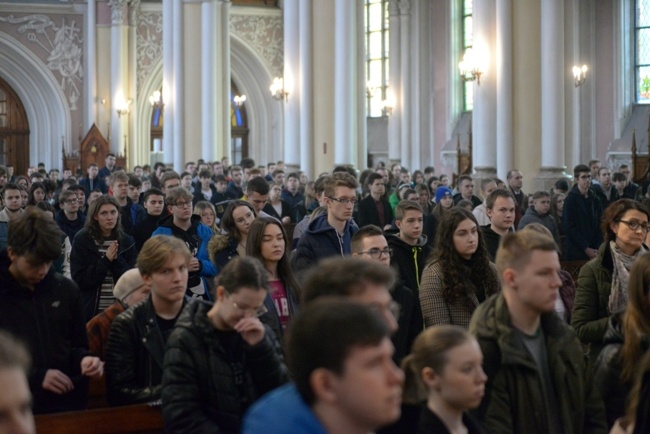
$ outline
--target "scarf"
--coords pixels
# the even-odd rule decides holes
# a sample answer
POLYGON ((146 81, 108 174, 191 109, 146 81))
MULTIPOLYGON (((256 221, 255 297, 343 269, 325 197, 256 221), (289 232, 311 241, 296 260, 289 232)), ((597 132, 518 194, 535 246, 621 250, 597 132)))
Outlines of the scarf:
POLYGON ((610 247, 614 264, 611 288, 608 305, 608 310, 610 314, 618 313, 624 310, 627 304, 628 298, 627 290, 629 277, 629 271, 637 257, 646 251, 643 245, 632 257, 623 253, 614 241, 610 241, 610 247))

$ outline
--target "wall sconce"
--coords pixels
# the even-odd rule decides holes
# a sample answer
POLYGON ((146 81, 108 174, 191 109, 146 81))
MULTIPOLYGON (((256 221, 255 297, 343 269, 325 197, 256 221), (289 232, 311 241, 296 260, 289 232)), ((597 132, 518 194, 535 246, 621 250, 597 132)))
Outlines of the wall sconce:
POLYGON ((394 103, 389 99, 382 101, 382 115, 387 117, 391 115, 394 107, 394 103))
POLYGON ((151 105, 154 109, 158 109, 162 110, 164 106, 163 100, 162 99, 162 95, 160 91, 157 90, 153 92, 153 94, 149 97, 149 101, 151 105))
POLYGON ((374 86, 372 84, 369 80, 366 84, 366 94, 368 99, 373 98, 376 92, 377 88, 374 86))
POLYGON ((459 70, 462 80, 466 82, 471 81, 476 81, 480 87, 480 78, 483 72, 480 69, 478 65, 477 59, 474 54, 472 48, 468 48, 463 56, 463 59, 459 63, 459 70))
POLYGON ((118 117, 129 114, 130 110, 130 106, 133 100, 129 99, 127 100, 123 100, 117 104, 116 103, 117 109, 116 109, 118 116, 118 117))
POLYGON ((284 99, 287 103, 288 99, 289 92, 285 91, 284 86, 283 78, 279 77, 275 77, 273 80, 273 84, 270 86, 270 90, 273 97, 277 100, 281 100, 284 99))
POLYGON ((234 103, 237 107, 241 107, 243 105, 246 100, 246 95, 236 95, 233 97, 233 101, 234 103))
POLYGON ((574 81, 575 87, 578 87, 585 83, 586 79, 586 74, 588 70, 588 69, 587 65, 582 65, 581 67, 573 65, 572 72, 574 77, 574 81))

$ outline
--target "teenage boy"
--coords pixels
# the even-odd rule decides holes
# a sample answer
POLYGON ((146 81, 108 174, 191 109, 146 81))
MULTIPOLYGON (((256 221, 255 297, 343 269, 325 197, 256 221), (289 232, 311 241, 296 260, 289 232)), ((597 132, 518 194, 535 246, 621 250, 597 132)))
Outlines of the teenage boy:
POLYGON ((607 206, 620 198, 618 194, 617 188, 612 184, 611 171, 607 166, 601 166, 598 171, 598 179, 599 183, 592 186, 594 192, 602 204, 603 210, 607 208, 607 206))
POLYGON ((367 225, 374 225, 388 231, 392 226, 393 214, 389 201, 385 198, 385 186, 382 175, 378 173, 371 173, 367 179, 367 184, 370 194, 359 202, 358 211, 359 224, 361 228, 367 225))
POLYGON ((490 225, 479 226, 485 242, 485 246, 491 261, 494 261, 501 238, 506 234, 515 230, 513 226, 515 219, 517 206, 512 195, 508 190, 502 189, 496 189, 486 198, 486 211, 490 220, 490 225))
POLYGON ((388 245, 393 249, 393 255, 391 258, 391 264, 398 272, 400 278, 406 286, 414 291, 419 291, 420 285, 420 281, 426 262, 431 250, 426 235, 423 235, 423 210, 417 202, 409 201, 400 201, 396 208, 395 223, 399 231, 397 234, 388 236, 388 245))
POLYGON ((70 242, 74 241, 74 236, 84 227, 85 221, 85 215, 79 212, 79 204, 75 192, 69 190, 65 190, 59 196, 59 202, 60 208, 56 215, 55 220, 61 229, 69 238, 70 242))
POLYGON ((192 195, 181 186, 170 190, 166 196, 166 204, 171 215, 165 217, 160 220, 158 228, 153 232, 152 236, 161 235, 169 235, 183 240, 189 249, 192 256, 188 269, 189 273, 186 285, 188 296, 209 300, 208 286, 204 279, 211 279, 218 273, 214 264, 209 258, 207 249, 208 243, 213 235, 211 229, 201 223, 201 217, 192 213, 192 195))
POLYGON ((140 251, 146 240, 150 238, 152 234, 157 228, 165 207, 165 199, 163 193, 158 189, 152 188, 143 193, 143 204, 147 214, 141 221, 134 226, 133 232, 137 250, 140 251))
POLYGON ((136 176, 132 174, 128 174, 128 196, 134 204, 140 204, 140 196, 142 185, 141 179, 136 176))
POLYGON ((231 180, 229 184, 227 189, 226 194, 235 199, 239 199, 243 197, 244 194, 242 186, 242 176, 243 178, 242 169, 240 166, 233 166, 230 171, 231 180))
MULTIPOLYGON (((199 172, 198 177, 198 182, 197 186, 194 190, 193 197, 193 204, 195 205, 200 201, 207 201, 213 204, 213 205, 217 203, 218 199, 217 189, 212 183, 212 176, 210 170, 204 169, 199 172)), ((225 184, 225 177, 223 180, 225 184)))
POLYGON ((603 403, 588 375, 588 365, 580 343, 575 333, 554 311, 559 288, 562 284, 559 273, 561 269, 556 244, 550 237, 533 231, 524 231, 506 235, 497 254, 496 263, 503 291, 492 296, 475 310, 470 325, 470 332, 476 336, 484 356, 483 367, 488 377, 488 381, 478 414, 486 433, 607 433, 603 403))
POLYGON ((108 153, 105 158, 105 166, 99 171, 98 176, 99 179, 104 180, 112 175, 116 168, 116 156, 112 153, 108 153))
POLYGON ((286 185, 281 194, 281 199, 288 203, 292 210, 292 221, 297 222, 302 220, 306 213, 305 202, 305 196, 300 191, 300 178, 298 172, 290 172, 286 179, 286 185))
POLYGON ((79 183, 84 189, 87 197, 90 192, 97 188, 101 190, 103 194, 108 194, 107 180, 98 177, 99 170, 96 163, 90 163, 87 169, 87 176, 82 178, 79 183))
POLYGON ((566 236, 566 260, 587 260, 596 257, 603 240, 600 228, 600 223, 603 212, 602 204, 591 188, 591 181, 590 168, 582 163, 574 167, 574 176, 576 183, 569 192, 565 200, 562 218, 566 236))
POLYGON ((287 347, 288 361, 294 383, 286 385, 265 396, 252 407, 244 421, 243 434, 259 434, 268 433, 271 426, 273 432, 288 434, 367 434, 399 419, 402 388, 404 374, 392 361, 393 348, 388 327, 377 314, 366 306, 342 298, 331 298, 315 301, 305 307, 297 316, 291 329, 287 347))
POLYGON ((464 199, 470 201, 472 204, 472 208, 478 207, 482 203, 481 199, 473 194, 474 182, 472 177, 468 175, 463 175, 459 177, 457 185, 458 185, 458 193, 453 196, 454 204, 456 204, 464 199))
POLYGON ((551 197, 549 192, 541 190, 534 193, 532 197, 532 205, 526 212, 520 221, 517 230, 520 230, 532 223, 538 223, 543 225, 549 230, 558 246, 561 246, 560 241, 559 230, 555 221, 552 215, 550 215, 550 203, 551 197))
POLYGON ((490 220, 487 214, 486 207, 486 200, 491 192, 497 189, 496 179, 491 178, 483 178, 480 184, 481 192, 483 199, 483 203, 472 210, 472 212, 476 219, 479 226, 490 225, 490 220))
POLYGON ((17 184, 11 183, 7 183, 2 191, 2 195, 4 207, 0 213, 0 251, 3 250, 7 247, 8 225, 10 221, 14 220, 21 216, 23 212, 21 192, 20 188, 17 184))
POLYGON ((612 175, 612 182, 616 190, 617 196, 620 199, 624 198, 629 199, 635 199, 634 195, 627 191, 628 180, 627 176, 623 173, 617 172, 612 175))
POLYGON ((110 181, 111 189, 111 194, 118 202, 120 206, 121 222, 123 230, 129 235, 133 235, 133 227, 145 216, 145 212, 141 205, 134 203, 128 195, 128 188, 129 176, 123 171, 117 171, 112 174, 110 181))
POLYGON ((161 174, 160 181, 161 189, 166 196, 169 190, 180 187, 181 185, 181 180, 180 175, 176 172, 172 170, 168 170, 161 174))

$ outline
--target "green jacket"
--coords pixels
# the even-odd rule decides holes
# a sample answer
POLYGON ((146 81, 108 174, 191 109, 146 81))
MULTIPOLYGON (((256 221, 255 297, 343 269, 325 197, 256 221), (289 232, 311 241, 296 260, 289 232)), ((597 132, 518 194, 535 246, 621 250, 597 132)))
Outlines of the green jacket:
POLYGON ((613 268, 613 261, 609 242, 605 242, 600 247, 596 258, 589 261, 581 268, 577 282, 577 287, 571 323, 575 330, 581 342, 590 346, 589 355, 592 362, 596 360, 603 346, 603 339, 606 331, 609 316, 608 305, 611 287, 613 268))
MULTIPOLYGON (((484 368, 488 377, 485 395, 477 412, 485 432, 504 434, 513 433, 546 434, 550 432, 546 415, 545 401, 542 395, 542 380, 536 364, 512 326, 509 312, 504 298, 501 293, 491 297, 478 307, 473 315, 469 330, 476 336, 484 355, 484 368)), ((576 335, 553 311, 541 316, 541 324, 546 340, 549 367, 556 394, 555 399, 560 412, 559 417, 565 434, 577 434, 608 433, 603 403, 592 382, 587 379, 588 364, 576 335)))

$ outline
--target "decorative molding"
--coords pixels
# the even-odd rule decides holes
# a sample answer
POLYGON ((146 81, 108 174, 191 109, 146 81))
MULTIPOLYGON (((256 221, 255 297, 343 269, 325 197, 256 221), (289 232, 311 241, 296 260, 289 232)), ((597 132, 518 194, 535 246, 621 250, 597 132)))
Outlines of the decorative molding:
POLYGON ((284 67, 284 48, 283 21, 281 16, 255 16, 231 15, 230 24, 231 33, 236 35, 252 47, 264 60, 274 75, 282 76, 284 67))
MULTIPOLYGON (((11 24, 19 25, 16 32, 21 35, 26 33, 29 41, 39 46, 47 55, 46 63, 47 67, 59 80, 59 85, 62 91, 66 95, 71 111, 78 110, 77 102, 81 93, 80 88, 82 84, 84 75, 83 66, 83 40, 81 36, 81 29, 76 26, 76 21, 71 19, 71 24, 66 24, 66 18, 70 21, 70 17, 63 17, 59 27, 49 16, 42 14, 34 14, 16 18, 13 14, 6 17, 0 16, 0 23, 5 22, 11 24)), ((83 17, 78 20, 83 23, 83 17)))
POLYGON ((153 69, 162 60, 162 43, 163 19, 161 10, 153 12, 142 12, 138 14, 137 19, 136 37, 137 57, 137 80, 136 87, 138 95, 143 84, 151 74, 153 69))
POLYGON ((128 0, 109 0, 108 5, 111 9, 111 19, 113 25, 120 25, 124 23, 124 17, 125 7, 128 0))
POLYGON ((129 3, 130 6, 129 11, 129 25, 133 26, 137 25, 138 21, 138 16, 140 15, 141 9, 141 0, 130 0, 129 3))
POLYGON ((410 12, 411 3, 410 0, 399 0, 398 2, 401 15, 408 15, 410 12))

